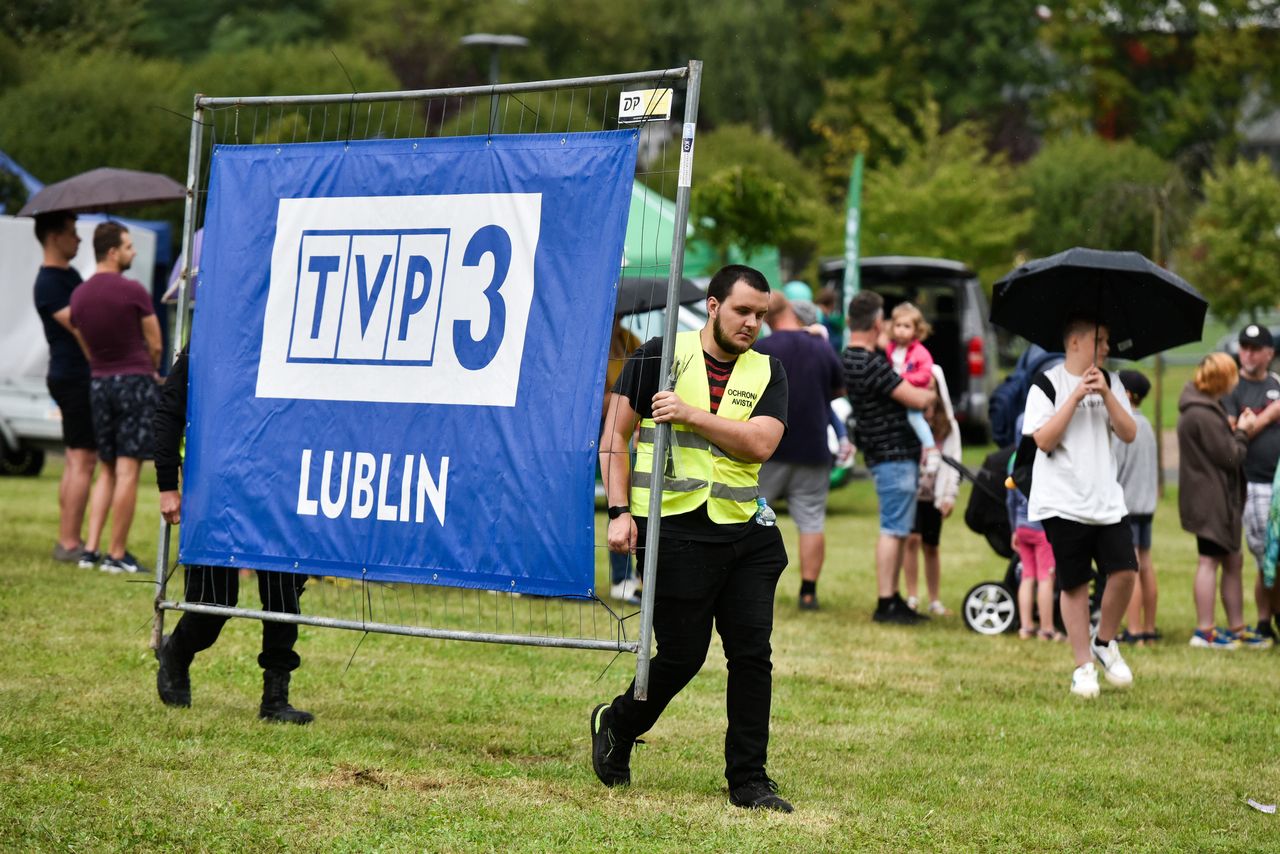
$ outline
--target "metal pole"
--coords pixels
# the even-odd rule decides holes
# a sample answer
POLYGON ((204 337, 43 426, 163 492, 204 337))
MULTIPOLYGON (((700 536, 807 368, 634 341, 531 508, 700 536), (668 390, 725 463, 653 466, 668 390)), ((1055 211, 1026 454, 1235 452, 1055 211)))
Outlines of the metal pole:
MULTIPOLYGON (((179 283, 177 305, 170 345, 170 366, 174 362, 184 343, 189 300, 188 285, 192 280, 192 271, 196 268, 193 257, 198 185, 203 137, 203 109, 200 105, 202 96, 197 94, 192 120, 183 231, 183 267, 179 283)), ((151 636, 151 649, 158 649, 163 636, 164 611, 159 604, 165 599, 170 547, 171 527, 161 518, 156 565, 156 603, 151 636)))
MULTIPOLYGON (((555 648, 565 648, 622 652, 635 652, 637 643, 624 641, 620 636, 615 640, 508 634, 451 630, 352 620, 252 609, 225 607, 200 603, 171 601, 157 602, 158 609, 252 619, 267 622, 276 622, 377 633, 441 639, 555 648)), ((229 572, 238 571, 230 567, 229 572)))
MULTIPOLYGON (((694 147, 702 68, 702 61, 692 60, 689 64, 675 215, 668 286, 666 319, 659 373, 660 382, 670 375, 677 330, 679 291, 682 280, 689 206, 694 147)), ((664 470, 662 465, 670 439, 670 424, 658 424, 654 443, 650 497, 646 534, 640 623, 634 695, 637 700, 647 700, 653 631, 652 626, 656 584, 656 566, 659 543, 664 470)))
POLYGON ((504 84, 401 91, 318 95, 233 97, 197 97, 197 105, 202 107, 269 106, 344 104, 397 100, 422 100, 447 97, 481 96, 494 92, 503 94, 614 86, 631 83, 654 81, 668 81, 688 78, 692 70, 687 67, 640 72, 504 84))
MULTIPOLYGON (((1164 498, 1165 492, 1163 425, 1163 403, 1164 391, 1163 387, 1164 359, 1162 353, 1156 353, 1154 361, 1154 428, 1157 456, 1157 490, 1158 498, 1164 498)), ((1153 214, 1153 261, 1161 267, 1165 266, 1163 246, 1163 218, 1165 195, 1161 190, 1156 196, 1153 214)))

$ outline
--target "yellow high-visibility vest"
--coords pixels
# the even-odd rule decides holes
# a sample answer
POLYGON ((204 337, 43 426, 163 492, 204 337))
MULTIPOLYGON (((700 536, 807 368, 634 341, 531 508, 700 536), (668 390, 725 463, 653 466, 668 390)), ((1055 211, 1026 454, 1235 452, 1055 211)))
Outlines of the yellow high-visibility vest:
MULTIPOLYGON (((687 513, 706 503, 709 518, 716 524, 742 523, 752 518, 757 510, 759 464, 732 459, 726 452, 685 425, 673 425, 666 463, 657 467, 665 471, 661 507, 662 517, 687 513)), ((737 357, 716 415, 736 421, 748 421, 772 377, 769 357, 750 349, 737 357)), ((699 331, 678 333, 673 361, 679 371, 674 390, 684 403, 710 412, 710 392, 699 331)), ((657 423, 647 417, 641 420, 631 485, 630 510, 634 516, 648 516, 657 423)))

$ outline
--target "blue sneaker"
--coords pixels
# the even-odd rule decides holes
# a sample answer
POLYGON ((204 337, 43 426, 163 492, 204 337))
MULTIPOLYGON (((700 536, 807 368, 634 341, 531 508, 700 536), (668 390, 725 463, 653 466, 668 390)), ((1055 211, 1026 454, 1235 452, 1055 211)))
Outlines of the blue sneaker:
POLYGON ((1215 628, 1206 632, 1198 629, 1194 632, 1190 640, 1190 646, 1194 647, 1224 650, 1234 650, 1239 646, 1239 642, 1233 633, 1222 629, 1215 628))

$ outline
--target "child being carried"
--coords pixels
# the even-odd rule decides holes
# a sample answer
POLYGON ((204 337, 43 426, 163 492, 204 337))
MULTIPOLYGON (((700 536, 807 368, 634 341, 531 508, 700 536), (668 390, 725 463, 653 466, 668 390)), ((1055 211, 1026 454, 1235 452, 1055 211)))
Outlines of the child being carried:
MULTIPOLYGON (((895 371, 914 387, 927 388, 933 386, 932 370, 934 362, 930 353, 922 343, 931 332, 931 328, 920 309, 910 302, 902 302, 895 306, 891 314, 890 332, 886 352, 895 371)), ((919 410, 907 410, 907 420, 923 446, 922 468, 926 475, 935 475, 940 466, 941 456, 933 434, 923 412, 919 410)))

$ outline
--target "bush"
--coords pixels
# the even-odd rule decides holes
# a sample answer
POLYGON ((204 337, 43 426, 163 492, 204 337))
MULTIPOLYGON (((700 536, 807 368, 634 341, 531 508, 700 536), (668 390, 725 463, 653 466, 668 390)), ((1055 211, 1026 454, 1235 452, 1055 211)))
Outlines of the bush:
POLYGON ((1205 198, 1192 219, 1190 241, 1191 247, 1185 258, 1185 271, 1188 277, 1208 298, 1215 314, 1223 319, 1272 308, 1280 299, 1280 181, 1265 158, 1251 162, 1244 160, 1205 176, 1205 198))
POLYGON ((862 204, 862 255, 901 254, 950 258, 966 263, 975 270, 986 287, 1010 269, 1031 221, 1031 214, 1023 209, 1030 192, 1017 182, 1015 174, 1002 155, 989 155, 980 127, 967 122, 941 135, 938 131, 936 107, 923 112, 921 138, 912 141, 900 163, 882 165, 867 173, 862 204))
MULTIPOLYGON (((1035 257, 1045 256, 1076 246, 1108 250, 1131 250, 1150 255, 1153 248, 1153 215, 1158 196, 1168 196, 1181 182, 1176 168, 1151 150, 1130 141, 1108 142, 1093 136, 1068 136, 1049 143, 1023 169, 1023 181, 1030 191, 1035 213, 1026 247, 1035 257)), ((1174 191, 1174 209, 1166 219, 1175 225, 1182 219, 1178 211, 1186 205, 1174 191)))

